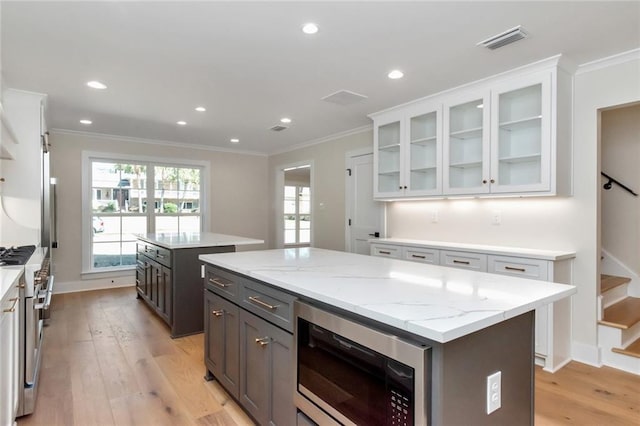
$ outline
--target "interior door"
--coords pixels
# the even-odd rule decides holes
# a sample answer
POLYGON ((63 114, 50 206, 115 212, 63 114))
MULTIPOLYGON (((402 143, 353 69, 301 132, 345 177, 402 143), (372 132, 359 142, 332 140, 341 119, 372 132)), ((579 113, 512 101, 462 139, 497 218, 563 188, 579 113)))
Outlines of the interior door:
POLYGON ((347 232, 346 251, 363 254, 369 254, 370 250, 368 240, 376 236, 384 236, 384 203, 373 200, 373 153, 352 156, 347 159, 348 168, 346 190, 347 198, 347 232))

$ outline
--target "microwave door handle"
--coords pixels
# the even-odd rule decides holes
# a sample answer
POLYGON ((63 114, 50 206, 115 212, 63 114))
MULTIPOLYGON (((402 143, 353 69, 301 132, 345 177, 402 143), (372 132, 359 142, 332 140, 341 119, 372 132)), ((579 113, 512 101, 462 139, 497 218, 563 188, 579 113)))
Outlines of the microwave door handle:
POLYGON ((57 227, 57 191, 56 193, 57 182, 54 180, 51 185, 52 193, 51 219, 51 226, 53 229, 53 238, 51 244, 51 248, 58 248, 57 227))
POLYGON ((344 348, 348 350, 356 350, 370 357, 375 358, 376 356, 374 353, 358 346, 353 345, 339 338, 335 335, 333 335, 333 339, 344 348))

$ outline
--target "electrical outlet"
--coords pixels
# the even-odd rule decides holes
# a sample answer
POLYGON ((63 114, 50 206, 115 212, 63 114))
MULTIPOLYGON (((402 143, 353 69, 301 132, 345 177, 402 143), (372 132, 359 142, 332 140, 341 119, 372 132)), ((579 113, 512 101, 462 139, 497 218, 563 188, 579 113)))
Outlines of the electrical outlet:
POLYGON ((438 223, 439 219, 439 215, 438 210, 432 210, 431 215, 431 222, 434 223, 438 223))
POLYGON ((487 414, 490 414, 495 411, 501 407, 501 370, 491 375, 487 376, 486 386, 487 388, 486 392, 487 398, 487 414))
POLYGON ((500 225, 501 223, 501 211, 497 210, 494 210, 492 213, 492 224, 495 225, 500 225))

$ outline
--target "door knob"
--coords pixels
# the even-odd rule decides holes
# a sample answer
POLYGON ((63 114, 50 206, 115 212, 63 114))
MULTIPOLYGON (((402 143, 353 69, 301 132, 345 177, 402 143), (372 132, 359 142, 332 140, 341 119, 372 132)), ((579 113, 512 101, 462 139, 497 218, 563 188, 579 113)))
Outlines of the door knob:
POLYGON ((380 233, 379 232, 376 232, 368 234, 369 236, 376 237, 376 238, 380 237, 380 233))

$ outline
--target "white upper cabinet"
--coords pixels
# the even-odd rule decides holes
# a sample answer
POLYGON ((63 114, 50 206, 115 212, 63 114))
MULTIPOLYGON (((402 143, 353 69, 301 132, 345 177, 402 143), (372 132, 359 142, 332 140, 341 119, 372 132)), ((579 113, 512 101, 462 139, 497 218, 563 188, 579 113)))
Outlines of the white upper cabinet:
POLYGON ((444 194, 477 194, 488 193, 490 189, 489 178, 489 116, 488 111, 489 91, 477 93, 465 93, 447 99, 444 108, 444 148, 443 152, 445 168, 443 177, 444 183, 444 194))
POLYGON ((376 122, 374 136, 374 150, 377 157, 374 168, 374 185, 376 198, 422 197, 440 194, 442 190, 441 175, 441 105, 422 105, 418 108, 412 108, 387 115, 376 122))
POLYGON ((557 56, 522 68, 370 115, 374 122, 374 151, 376 158, 374 175, 376 199, 386 199, 470 196, 489 197, 494 196, 569 195, 571 184, 571 75, 557 66, 561 57, 557 56))
POLYGON ((550 191, 551 174, 551 147, 552 143, 550 123, 551 115, 551 72, 544 72, 496 86, 491 93, 491 175, 491 193, 506 193, 540 191, 550 191))

